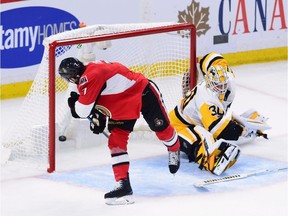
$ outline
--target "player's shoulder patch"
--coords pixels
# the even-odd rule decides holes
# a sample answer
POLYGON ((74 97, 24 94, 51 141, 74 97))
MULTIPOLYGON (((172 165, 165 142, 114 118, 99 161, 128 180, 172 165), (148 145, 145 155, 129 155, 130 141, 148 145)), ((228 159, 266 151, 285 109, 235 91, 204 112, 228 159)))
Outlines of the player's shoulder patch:
POLYGON ((82 76, 79 81, 79 85, 82 85, 88 82, 88 80, 87 76, 82 76))

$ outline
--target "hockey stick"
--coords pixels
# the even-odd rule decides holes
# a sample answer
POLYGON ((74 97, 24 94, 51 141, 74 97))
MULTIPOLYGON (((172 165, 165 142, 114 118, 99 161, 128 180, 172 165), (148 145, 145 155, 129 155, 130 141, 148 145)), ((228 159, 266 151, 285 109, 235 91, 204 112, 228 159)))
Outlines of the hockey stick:
POLYGON ((246 178, 252 176, 269 173, 274 172, 276 172, 288 169, 288 167, 281 167, 283 168, 267 169, 266 169, 249 173, 239 174, 232 175, 220 178, 209 179, 205 180, 195 183, 194 184, 195 187, 204 187, 207 185, 219 183, 224 182, 241 179, 246 178))
POLYGON ((59 141, 63 142, 66 141, 67 137, 66 134, 67 136, 67 131, 70 125, 72 116, 71 116, 70 112, 68 113, 67 111, 66 113, 63 120, 62 121, 62 125, 65 125, 61 127, 63 128, 62 129, 58 138, 59 140, 59 141))
POLYGON ((104 131, 102 132, 105 137, 108 138, 109 138, 109 134, 106 132, 104 131))
MULTIPOLYGON (((67 123, 63 128, 61 133, 60 133, 61 135, 59 137, 59 141, 63 142, 66 141, 67 137, 66 139, 66 132, 69 126, 69 123, 67 123)), ((109 134, 106 132, 104 131, 102 132, 105 137, 109 138, 109 134)), ((92 121, 88 116, 87 118, 88 120, 93 123, 92 121)))

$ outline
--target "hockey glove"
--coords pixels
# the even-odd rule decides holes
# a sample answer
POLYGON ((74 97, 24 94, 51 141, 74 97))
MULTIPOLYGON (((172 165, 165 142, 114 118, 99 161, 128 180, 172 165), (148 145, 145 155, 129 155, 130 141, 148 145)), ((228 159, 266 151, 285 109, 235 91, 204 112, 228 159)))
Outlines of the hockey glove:
POLYGON ((105 128, 106 124, 106 116, 100 112, 96 110, 95 111, 95 112, 89 116, 90 122, 90 129, 94 134, 98 134, 103 132, 105 128))
POLYGON ((244 129, 242 135, 244 137, 248 137, 255 136, 253 137, 262 136, 267 139, 269 139, 268 138, 267 134, 263 133, 264 130, 267 130, 272 128, 265 122, 269 119, 262 116, 261 116, 256 112, 255 113, 256 118, 249 118, 253 115, 250 116, 248 114, 247 117, 243 117, 247 115, 244 115, 245 113, 239 116, 235 114, 233 114, 233 117, 235 121, 236 121, 244 127, 244 129))
POLYGON ((80 95, 79 94, 75 92, 71 92, 70 95, 70 97, 68 99, 68 106, 70 107, 71 113, 74 118, 80 118, 76 112, 75 109, 75 103, 77 102, 80 95))

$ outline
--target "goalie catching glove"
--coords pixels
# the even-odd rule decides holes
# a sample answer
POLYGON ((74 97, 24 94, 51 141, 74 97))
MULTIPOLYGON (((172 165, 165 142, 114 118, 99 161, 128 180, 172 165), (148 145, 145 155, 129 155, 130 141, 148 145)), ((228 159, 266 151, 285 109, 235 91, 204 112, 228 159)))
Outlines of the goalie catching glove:
POLYGON ((94 134, 98 134, 103 132, 105 128, 106 124, 106 116, 97 110, 94 110, 94 114, 93 112, 90 116, 89 114, 90 125, 90 129, 94 134))
POLYGON ((240 124, 244 129, 242 134, 240 138, 239 136, 238 144, 247 142, 261 136, 265 138, 265 139, 269 139, 268 138, 267 134, 263 133, 264 130, 267 130, 272 128, 265 122, 269 119, 259 114, 256 110, 252 109, 250 109, 239 116, 235 114, 233 114, 233 120, 240 124))

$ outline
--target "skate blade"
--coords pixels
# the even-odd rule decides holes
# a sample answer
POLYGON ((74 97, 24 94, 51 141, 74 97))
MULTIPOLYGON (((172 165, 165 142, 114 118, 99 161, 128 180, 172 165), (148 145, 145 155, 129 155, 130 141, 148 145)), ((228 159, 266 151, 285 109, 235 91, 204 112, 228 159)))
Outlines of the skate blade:
POLYGON ((107 198, 105 199, 105 203, 108 205, 124 205, 133 204, 135 202, 132 195, 126 195, 128 196, 124 196, 119 198, 107 198))

